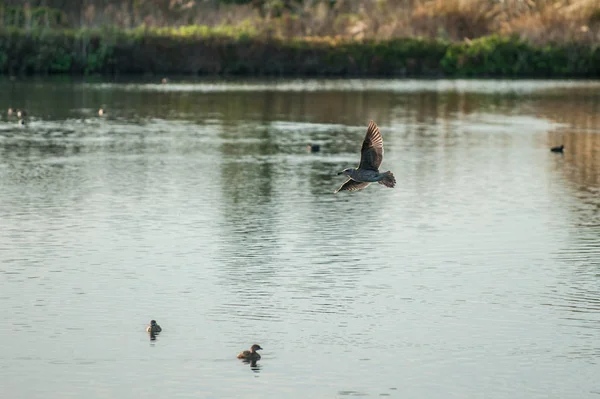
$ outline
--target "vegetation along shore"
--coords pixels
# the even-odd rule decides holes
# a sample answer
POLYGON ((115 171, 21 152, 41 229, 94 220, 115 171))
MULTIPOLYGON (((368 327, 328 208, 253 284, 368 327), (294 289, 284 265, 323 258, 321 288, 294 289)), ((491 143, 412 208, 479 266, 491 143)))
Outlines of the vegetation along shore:
POLYGON ((594 0, 503 0, 367 0, 360 2, 337 0, 292 0, 288 1, 250 0, 178 0, 83 1, 74 9, 71 2, 52 0, 26 2, 6 0, 0 12, 0 73, 12 75, 27 74, 198 74, 306 76, 419 76, 579 77, 600 78, 600 3, 594 0))

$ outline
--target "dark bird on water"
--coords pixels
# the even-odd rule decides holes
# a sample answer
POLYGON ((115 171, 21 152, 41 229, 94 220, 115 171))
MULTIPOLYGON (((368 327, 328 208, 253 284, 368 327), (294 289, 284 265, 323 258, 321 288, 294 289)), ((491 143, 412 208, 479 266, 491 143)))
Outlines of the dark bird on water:
POLYGON ((307 144, 307 150, 311 152, 319 152, 320 150, 320 145, 318 144, 309 144, 311 143, 307 144))
POLYGON ((355 191, 364 189, 372 182, 377 182, 391 188, 395 186, 396 181, 392 171, 387 171, 383 173, 379 173, 379 167, 382 163, 384 150, 383 147, 383 140, 379 128, 371 119, 361 149, 361 159, 358 168, 347 168, 337 174, 342 174, 350 177, 333 193, 341 191, 355 191))
POLYGON ((151 320, 150 324, 146 327, 146 331, 149 333, 156 334, 160 333, 162 330, 162 328, 157 323, 155 320, 151 320))
POLYGON ((564 145, 560 145, 560 146, 553 147, 551 148, 551 152, 559 153, 563 153, 564 147, 564 145))
POLYGON ((250 349, 251 350, 246 350, 239 353, 237 356, 238 359, 242 359, 250 361, 254 361, 262 359, 261 358, 261 357, 257 350, 262 350, 261 346, 257 344, 253 344, 250 349))

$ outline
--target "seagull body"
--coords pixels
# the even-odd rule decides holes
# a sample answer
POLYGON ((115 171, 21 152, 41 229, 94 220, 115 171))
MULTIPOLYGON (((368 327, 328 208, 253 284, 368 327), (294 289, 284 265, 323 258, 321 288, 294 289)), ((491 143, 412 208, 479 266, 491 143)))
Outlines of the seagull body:
POLYGON ((391 188, 395 186, 396 181, 391 170, 380 174, 379 167, 383 159, 383 142, 381 134, 376 124, 372 121, 370 121, 361 149, 361 159, 358 168, 351 168, 345 169, 337 174, 343 174, 349 177, 334 193, 341 191, 355 191, 365 189, 371 182, 377 182, 391 188))

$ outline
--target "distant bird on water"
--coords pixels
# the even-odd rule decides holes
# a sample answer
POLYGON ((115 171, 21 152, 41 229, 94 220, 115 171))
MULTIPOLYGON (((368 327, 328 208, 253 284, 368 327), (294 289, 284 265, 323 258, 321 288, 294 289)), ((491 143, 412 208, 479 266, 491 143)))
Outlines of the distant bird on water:
POLYGON ((155 334, 159 333, 163 330, 162 329, 157 323, 155 320, 151 320, 150 323, 151 324, 147 326, 146 330, 148 333, 155 334))
POLYGON ((105 113, 104 109, 102 108, 101 107, 98 111, 98 115, 101 116, 103 116, 105 113))
POLYGON ((253 361, 259 360, 261 359, 261 355, 256 351, 264 349, 262 348, 257 344, 253 344, 250 349, 239 353, 237 356, 238 359, 241 359, 253 361))
POLYGON ((320 150, 320 145, 318 144, 309 144, 311 143, 307 144, 307 150, 311 152, 319 152, 320 150))
POLYGON ((22 110, 17 110, 17 112, 16 113, 18 118, 22 118, 26 116, 26 112, 22 110))
POLYGON ((560 146, 553 147, 551 148, 551 152, 559 153, 563 153, 564 147, 564 145, 560 145, 560 146))
POLYGON ((169 81, 169 79, 165 77, 161 79, 161 83, 163 84, 167 84, 169 81))
POLYGON ((376 124, 371 119, 361 149, 361 159, 358 168, 347 168, 337 174, 350 176, 334 193, 341 191, 355 191, 364 189, 372 182, 377 182, 391 188, 395 186, 396 181, 392 172, 388 171, 383 173, 379 173, 379 168, 383 159, 383 142, 381 134, 376 124))

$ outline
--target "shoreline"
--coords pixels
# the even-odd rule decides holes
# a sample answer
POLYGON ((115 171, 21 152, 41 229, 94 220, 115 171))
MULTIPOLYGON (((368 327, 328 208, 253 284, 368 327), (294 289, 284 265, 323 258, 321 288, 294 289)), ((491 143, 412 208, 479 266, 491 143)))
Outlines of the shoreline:
POLYGON ((16 76, 25 75, 62 75, 81 76, 90 75, 115 76, 174 75, 208 77, 221 77, 352 78, 531 78, 535 79, 570 78, 587 79, 600 77, 600 45, 576 43, 534 45, 518 38, 492 35, 470 41, 456 42, 410 38, 381 41, 352 41, 336 38, 294 38, 288 40, 262 37, 241 31, 226 31, 198 26, 176 28, 167 28, 51 30, 0 29, 0 75, 16 76))

